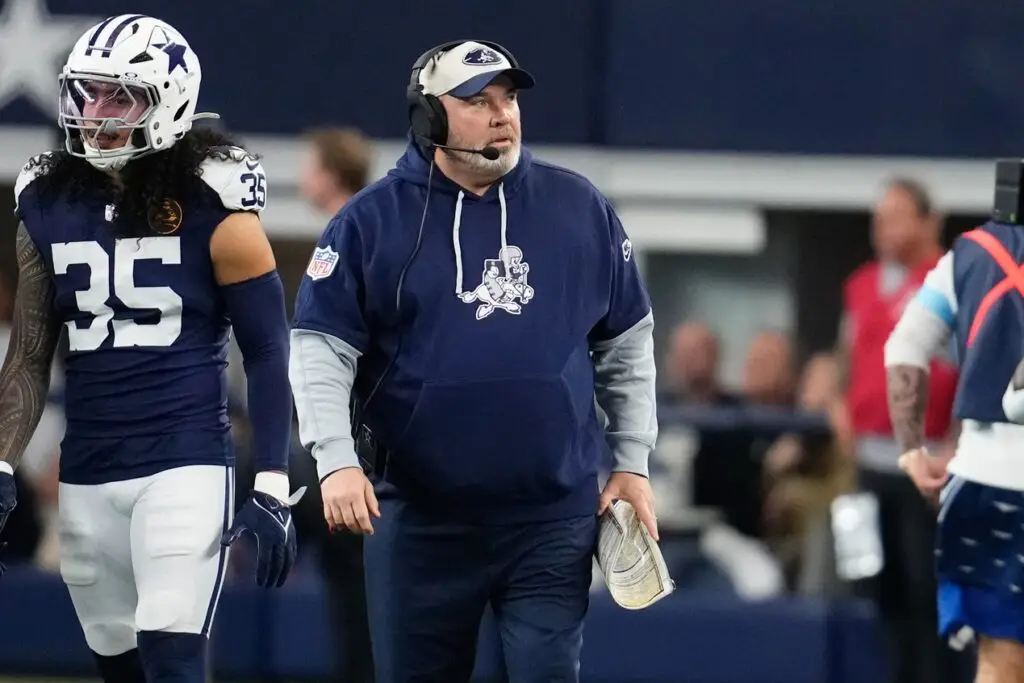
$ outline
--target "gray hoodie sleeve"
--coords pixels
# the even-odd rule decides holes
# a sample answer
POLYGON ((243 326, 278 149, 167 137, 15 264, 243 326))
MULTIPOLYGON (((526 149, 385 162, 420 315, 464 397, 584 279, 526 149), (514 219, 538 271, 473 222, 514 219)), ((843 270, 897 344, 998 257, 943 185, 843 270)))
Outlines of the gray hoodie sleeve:
POLYGON ((606 437, 613 454, 613 471, 629 472, 648 476, 648 459, 657 439, 658 429, 656 406, 656 375, 653 338, 654 315, 650 312, 631 328, 616 338, 591 345, 595 370, 595 390, 597 402, 608 418, 606 437))
POLYGON ((349 405, 359 354, 353 347, 332 335, 304 329, 292 329, 291 337, 289 377, 299 424, 299 438, 304 447, 310 450, 317 464, 318 476, 320 480, 338 469, 360 466, 352 434, 349 405))

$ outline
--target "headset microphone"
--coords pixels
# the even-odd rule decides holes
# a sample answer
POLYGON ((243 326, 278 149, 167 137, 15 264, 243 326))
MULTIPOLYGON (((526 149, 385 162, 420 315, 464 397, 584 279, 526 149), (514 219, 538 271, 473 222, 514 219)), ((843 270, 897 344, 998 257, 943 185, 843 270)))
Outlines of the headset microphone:
POLYGON ((487 146, 481 149, 474 149, 454 147, 430 142, 430 145, 437 148, 452 151, 479 154, 488 160, 493 161, 497 160, 499 158, 500 154, 499 150, 492 146, 487 146))

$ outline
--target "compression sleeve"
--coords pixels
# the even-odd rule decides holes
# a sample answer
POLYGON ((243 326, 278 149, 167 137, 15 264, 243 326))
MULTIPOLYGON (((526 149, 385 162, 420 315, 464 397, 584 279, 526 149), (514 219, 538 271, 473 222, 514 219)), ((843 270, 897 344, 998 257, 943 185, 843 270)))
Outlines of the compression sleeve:
POLYGON ((342 340, 318 331, 296 329, 291 332, 289 375, 298 415, 300 440, 305 448, 309 449, 317 464, 318 477, 321 481, 336 470, 360 466, 353 439, 349 406, 352 387, 356 374, 358 352, 342 340))
POLYGON ((242 354, 247 383, 248 410, 252 428, 252 438, 256 471, 288 471, 288 457, 292 416, 292 399, 288 381, 288 326, 283 285, 277 272, 273 271, 259 277, 222 287, 223 296, 239 348, 242 354))
POLYGON ((609 419, 605 437, 613 454, 613 471, 633 473, 648 476, 648 460, 656 441, 658 430, 655 393, 656 376, 653 337, 653 315, 650 311, 638 323, 612 340, 594 343, 591 347, 595 369, 595 390, 597 401, 609 419))

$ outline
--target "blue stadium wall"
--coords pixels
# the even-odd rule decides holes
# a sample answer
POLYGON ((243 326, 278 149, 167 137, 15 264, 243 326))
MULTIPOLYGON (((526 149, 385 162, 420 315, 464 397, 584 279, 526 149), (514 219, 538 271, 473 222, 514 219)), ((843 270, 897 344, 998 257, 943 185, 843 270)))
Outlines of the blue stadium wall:
MULTIPOLYGON (((221 112, 232 129, 249 133, 292 135, 308 125, 344 121, 361 127, 378 138, 399 139, 405 131, 404 90, 410 63, 426 48, 449 39, 475 36, 504 42, 538 78, 538 88, 525 99, 527 137, 536 142, 726 151, 986 157, 1024 153, 1024 43, 1019 37, 1024 21, 1023 3, 986 3, 984 8, 956 0, 922 3, 867 0, 847 5, 809 3, 804 0, 689 2, 674 0, 521 0, 513 6, 455 0, 322 3, 300 0, 285 8, 275 0, 250 0, 244 3, 168 3, 160 12, 187 35, 205 63, 203 108, 221 112)), ((51 16, 94 16, 139 11, 138 0, 47 0, 51 16)), ((0 125, 51 122, 23 100, 0 109, 0 125)))
MULTIPOLYGON (((582 683, 864 683, 884 681, 881 645, 872 615, 861 606, 784 600, 758 604, 697 600, 673 596, 642 612, 628 612, 600 595, 593 600, 586 627, 581 674, 582 683)), ((322 585, 308 572, 299 572, 280 590, 266 591, 241 581, 224 587, 212 642, 214 673, 218 680, 326 680, 332 673, 333 644, 322 585)), ((67 591, 58 577, 15 566, 0 582, 0 613, 17 617, 0 621, 0 674, 92 676, 95 665, 82 637, 67 591)), ((480 636, 474 683, 500 683, 503 663, 499 635, 489 618, 480 636)))

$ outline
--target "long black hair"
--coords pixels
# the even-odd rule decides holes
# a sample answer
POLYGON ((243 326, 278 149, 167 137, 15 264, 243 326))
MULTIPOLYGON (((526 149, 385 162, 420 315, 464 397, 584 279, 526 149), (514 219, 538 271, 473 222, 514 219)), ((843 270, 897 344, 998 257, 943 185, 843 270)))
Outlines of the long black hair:
MULTIPOLYGON (((170 148, 130 161, 118 174, 118 183, 112 176, 96 169, 84 159, 73 155, 62 149, 33 159, 28 168, 38 167, 36 185, 41 198, 52 199, 63 198, 71 201, 88 196, 98 196, 116 207, 113 229, 116 237, 141 237, 159 234, 159 221, 154 228, 154 218, 163 215, 165 200, 172 199, 180 203, 198 195, 202 163, 209 158, 228 161, 237 158, 231 147, 245 149, 227 133, 208 127, 197 127, 188 132, 170 148)), ((245 151, 248 156, 257 158, 255 154, 245 151)))

